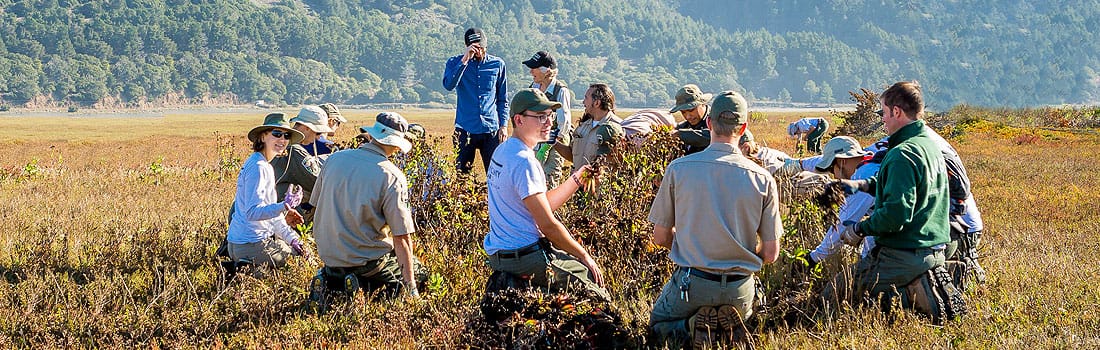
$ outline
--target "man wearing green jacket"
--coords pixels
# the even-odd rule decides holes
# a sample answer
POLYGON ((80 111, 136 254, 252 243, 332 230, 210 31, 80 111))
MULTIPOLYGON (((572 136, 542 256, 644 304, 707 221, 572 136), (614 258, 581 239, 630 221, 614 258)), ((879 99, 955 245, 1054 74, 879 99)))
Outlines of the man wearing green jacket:
POLYGON ((932 132, 919 117, 923 114, 923 105, 919 83, 914 82, 898 82, 885 91, 880 99, 883 109, 882 119, 889 138, 890 149, 883 160, 877 176, 864 180, 840 180, 842 187, 853 194, 856 190, 868 192, 876 197, 871 215, 858 223, 850 221, 845 223, 842 239, 851 245, 858 245, 864 236, 874 236, 877 245, 868 256, 852 267, 852 293, 847 295, 841 290, 849 284, 836 281, 825 293, 827 303, 854 300, 868 292, 873 296, 889 291, 895 286, 902 288, 929 270, 944 263, 944 248, 950 240, 949 213, 949 194, 946 164, 939 147, 931 136, 932 132))

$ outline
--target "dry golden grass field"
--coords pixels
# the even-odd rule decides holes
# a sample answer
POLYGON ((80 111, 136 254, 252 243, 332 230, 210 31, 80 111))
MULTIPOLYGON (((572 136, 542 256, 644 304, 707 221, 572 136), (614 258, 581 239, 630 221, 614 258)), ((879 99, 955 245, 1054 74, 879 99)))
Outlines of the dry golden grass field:
MULTIPOLYGON (((248 156, 246 132, 270 111, 255 109, 224 113, 169 112, 155 117, 23 117, 0 114, 5 129, 0 139, 0 279, 0 348, 317 348, 466 348, 465 325, 476 311, 488 272, 480 246, 485 212, 473 198, 469 207, 441 213, 454 222, 478 223, 445 228, 428 225, 415 234, 416 252, 436 278, 423 299, 373 303, 360 298, 325 314, 313 314, 306 307, 307 284, 320 262, 293 258, 288 267, 267 280, 244 278, 224 285, 214 252, 224 234, 226 212, 233 198, 238 165, 248 156)), ((854 310, 812 325, 770 327, 756 331, 755 345, 768 349, 809 348, 912 349, 1099 348, 1100 340, 1100 138, 1094 130, 1066 131, 1007 127, 987 120, 955 127, 952 141, 966 163, 986 226, 980 250, 989 281, 968 293, 970 312, 964 319, 936 327, 922 317, 904 314, 891 324, 875 310, 854 310)), ((650 305, 661 285, 637 284, 617 256, 595 253, 597 261, 614 266, 604 269, 617 311, 637 331, 647 322, 650 305)), ((770 146, 794 154, 795 146, 782 135, 787 124, 799 115, 770 112, 749 126, 770 146)), ((402 111, 411 122, 423 124, 442 150, 450 150, 453 111, 402 111)), ((352 122, 339 131, 337 141, 351 140, 355 126, 372 124, 375 111, 343 111, 352 122)), ((634 234, 645 234, 652 228, 642 226, 634 234)))

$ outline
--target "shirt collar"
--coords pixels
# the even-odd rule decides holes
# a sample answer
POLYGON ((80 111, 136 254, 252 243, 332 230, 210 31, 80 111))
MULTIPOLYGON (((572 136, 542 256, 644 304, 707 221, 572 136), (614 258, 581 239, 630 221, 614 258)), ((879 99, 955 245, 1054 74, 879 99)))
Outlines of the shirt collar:
POLYGON ((729 143, 722 143, 712 143, 703 151, 714 151, 719 152, 726 153, 741 154, 740 150, 734 145, 729 143))
POLYGON ((923 120, 919 120, 919 119, 904 126, 888 137, 889 148, 892 148, 917 135, 923 130, 925 124, 923 120))
POLYGON ((387 157, 384 151, 379 147, 371 142, 368 142, 359 147, 361 148, 360 149, 380 155, 383 157, 387 157))

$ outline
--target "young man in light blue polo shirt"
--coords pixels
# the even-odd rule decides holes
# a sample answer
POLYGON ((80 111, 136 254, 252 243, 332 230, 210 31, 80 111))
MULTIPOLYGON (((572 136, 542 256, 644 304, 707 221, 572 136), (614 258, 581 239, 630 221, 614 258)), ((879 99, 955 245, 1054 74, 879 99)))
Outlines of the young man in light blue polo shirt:
POLYGON ((561 107, 560 103, 550 101, 543 92, 531 88, 518 91, 511 102, 513 133, 494 153, 487 174, 490 231, 484 241, 484 248, 489 257, 489 264, 493 270, 515 275, 530 281, 532 285, 553 292, 574 287, 586 290, 599 299, 610 300, 610 296, 603 287, 603 275, 591 255, 573 238, 565 227, 553 214, 553 210, 561 207, 584 183, 583 176, 590 168, 582 166, 558 187, 547 190, 542 164, 535 156, 534 146, 548 139, 554 116, 554 110, 561 107))

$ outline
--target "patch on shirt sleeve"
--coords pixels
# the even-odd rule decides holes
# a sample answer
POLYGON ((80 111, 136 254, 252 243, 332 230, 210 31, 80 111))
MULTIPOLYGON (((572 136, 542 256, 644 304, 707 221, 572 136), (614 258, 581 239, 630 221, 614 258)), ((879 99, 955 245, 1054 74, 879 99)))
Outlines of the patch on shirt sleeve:
POLYGON ((310 173, 314 175, 318 175, 321 170, 322 164, 321 160, 317 157, 311 156, 306 156, 302 158, 301 166, 310 173))

